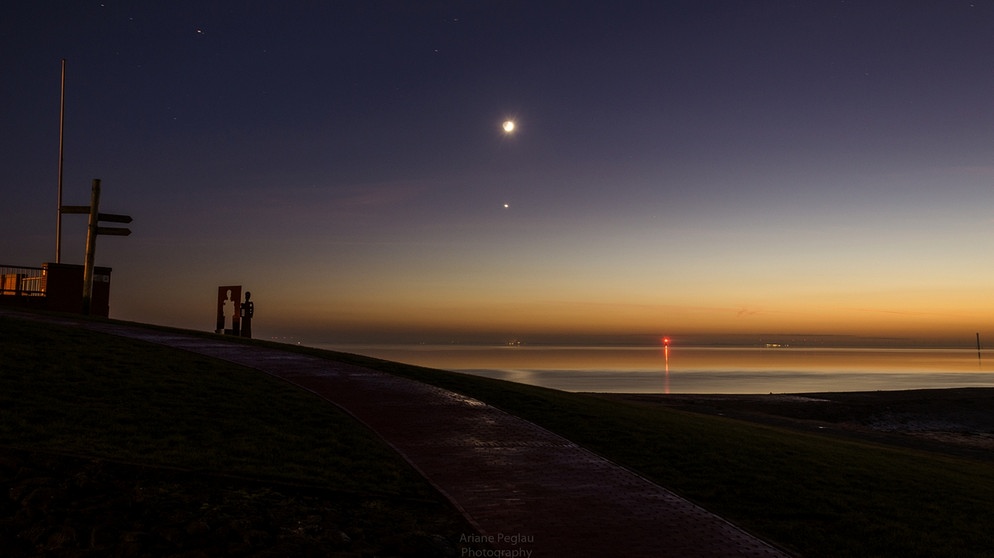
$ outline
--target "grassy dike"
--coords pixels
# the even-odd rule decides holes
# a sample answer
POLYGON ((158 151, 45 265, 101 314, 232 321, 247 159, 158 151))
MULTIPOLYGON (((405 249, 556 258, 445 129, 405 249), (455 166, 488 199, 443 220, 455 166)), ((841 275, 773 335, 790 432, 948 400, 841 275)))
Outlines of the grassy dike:
MULTIPOLYGON (((636 405, 345 354, 279 345, 283 348, 359 364, 424 381, 473 396, 542 425, 632 469, 748 529, 803 556, 994 556, 994 535, 988 525, 994 514, 994 464, 793 432, 726 419, 636 405)), ((311 395, 246 369, 156 346, 76 330, 0 319, 0 445, 48 449, 149 463, 290 479, 353 490, 431 498, 430 490, 399 459, 352 420, 311 395)))
POLYGON ((472 529, 422 477, 363 425, 317 396, 254 370, 180 350, 74 328, 0 317, 0 556, 28 556, 96 551, 119 556, 170 555, 189 552, 231 556, 259 552, 291 556, 415 555, 443 550, 472 529), (110 466, 92 465, 93 459, 110 461, 110 466))
POLYGON ((250 369, 178 350, 78 329, 0 319, 0 410, 4 419, 0 425, 0 440, 8 445, 108 457, 133 462, 167 464, 181 468, 239 473, 330 485, 344 490, 385 492, 430 498, 430 489, 371 433, 357 427, 356 421, 314 395, 250 369))

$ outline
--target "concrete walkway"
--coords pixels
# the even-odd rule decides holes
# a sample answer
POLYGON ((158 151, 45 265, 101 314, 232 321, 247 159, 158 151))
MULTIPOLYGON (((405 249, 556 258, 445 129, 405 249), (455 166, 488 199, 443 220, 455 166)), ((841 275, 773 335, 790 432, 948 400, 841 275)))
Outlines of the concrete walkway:
MULTIPOLYGON (((505 554, 485 553, 486 545, 479 543, 477 556, 556 557, 560 556, 693 557, 771 557, 787 555, 735 526, 634 473, 592 453, 551 432, 471 398, 431 386, 365 368, 287 352, 226 342, 223 337, 206 338, 115 324, 59 319, 53 320, 106 333, 153 342, 241 364, 271 374, 317 394, 352 414, 386 440, 462 511, 483 535, 466 534, 471 547, 483 538, 505 554)), ((39 319, 35 316, 0 310, 0 314, 39 319)))

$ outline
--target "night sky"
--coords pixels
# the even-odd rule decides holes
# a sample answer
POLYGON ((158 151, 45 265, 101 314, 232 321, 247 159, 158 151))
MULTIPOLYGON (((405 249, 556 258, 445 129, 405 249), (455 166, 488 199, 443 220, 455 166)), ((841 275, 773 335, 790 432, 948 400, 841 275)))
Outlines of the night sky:
MULTIPOLYGON (((1 264, 37 266, 55 258, 60 63, 67 58, 65 204, 87 204, 91 179, 102 179, 102 211, 133 215, 130 238, 99 237, 97 264, 113 268, 111 317, 207 330, 213 329, 216 286, 241 283, 256 301, 255 335, 308 342, 592 339, 598 336, 785 333, 865 335, 973 342, 974 333, 994 330, 994 1, 833 1, 543 2, 539 1, 129 2, 7 2, 0 10, 1 264), (500 126, 510 118, 518 125, 509 135, 500 126)), ((83 263, 85 216, 64 216, 63 263, 83 263)))

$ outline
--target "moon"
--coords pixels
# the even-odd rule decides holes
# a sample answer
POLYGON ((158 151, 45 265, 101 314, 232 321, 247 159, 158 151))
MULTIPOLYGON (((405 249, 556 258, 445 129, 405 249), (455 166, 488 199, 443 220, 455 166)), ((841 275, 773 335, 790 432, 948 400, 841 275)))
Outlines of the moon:
POLYGON ((510 133, 514 131, 515 127, 516 126, 514 121, 512 120, 508 120, 504 122, 503 122, 502 126, 503 130, 507 133, 510 133))

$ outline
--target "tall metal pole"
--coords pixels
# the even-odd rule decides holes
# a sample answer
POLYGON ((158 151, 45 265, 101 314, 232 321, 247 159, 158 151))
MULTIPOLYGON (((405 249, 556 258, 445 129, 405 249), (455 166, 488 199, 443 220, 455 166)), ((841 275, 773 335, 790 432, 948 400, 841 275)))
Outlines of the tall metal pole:
POLYGON ((63 186, 63 141, 65 106, 65 88, 66 66, 66 60, 62 58, 61 69, 61 85, 60 106, 59 129, 59 150, 58 173, 58 209, 56 244, 56 263, 61 263, 62 212, 63 186))

